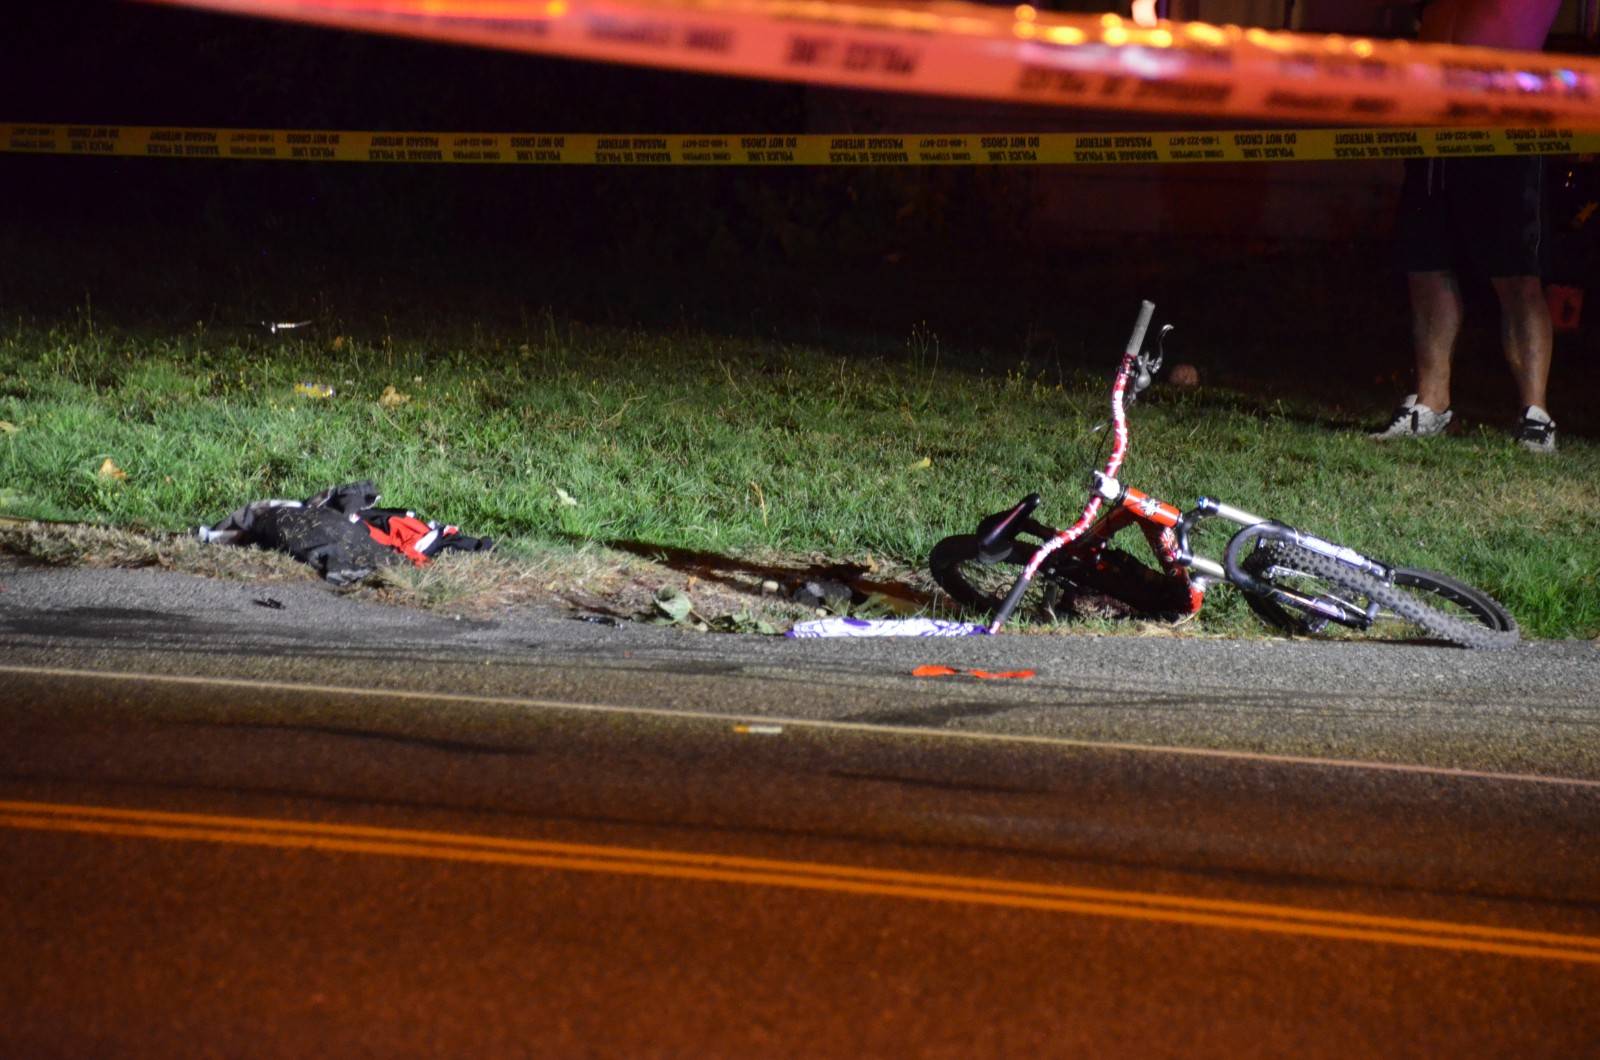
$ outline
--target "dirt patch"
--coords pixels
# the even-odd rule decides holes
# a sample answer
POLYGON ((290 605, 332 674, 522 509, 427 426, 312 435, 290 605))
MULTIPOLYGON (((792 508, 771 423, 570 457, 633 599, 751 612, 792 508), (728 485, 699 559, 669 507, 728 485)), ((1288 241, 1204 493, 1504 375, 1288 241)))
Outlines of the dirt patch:
MULTIPOLYGON (((490 553, 446 553, 421 568, 400 561, 339 592, 379 603, 482 618, 530 605, 564 608, 575 614, 617 621, 657 621, 705 630, 783 631, 796 621, 831 613, 878 614, 931 614, 935 606, 928 576, 872 558, 841 562, 818 556, 731 557, 633 542, 539 547, 513 541, 490 553), (807 587, 831 590, 830 599, 821 602, 807 587)), ((214 578, 255 582, 320 581, 313 570, 285 555, 256 548, 206 544, 189 535, 146 533, 112 527, 0 519, 0 552, 18 562, 105 568, 153 567, 214 578)))

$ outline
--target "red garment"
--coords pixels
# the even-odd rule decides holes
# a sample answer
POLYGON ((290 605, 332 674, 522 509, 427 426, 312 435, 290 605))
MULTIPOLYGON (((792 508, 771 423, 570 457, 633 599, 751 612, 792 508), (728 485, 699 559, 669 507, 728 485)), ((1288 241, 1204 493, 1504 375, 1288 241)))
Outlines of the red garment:
MULTIPOLYGON (((377 542, 400 552, 416 566, 427 564, 429 557, 422 552, 436 540, 441 531, 414 517, 402 515, 391 515, 388 520, 387 532, 372 523, 366 523, 370 535, 377 542)), ((442 532, 451 533, 455 528, 446 526, 442 532)))

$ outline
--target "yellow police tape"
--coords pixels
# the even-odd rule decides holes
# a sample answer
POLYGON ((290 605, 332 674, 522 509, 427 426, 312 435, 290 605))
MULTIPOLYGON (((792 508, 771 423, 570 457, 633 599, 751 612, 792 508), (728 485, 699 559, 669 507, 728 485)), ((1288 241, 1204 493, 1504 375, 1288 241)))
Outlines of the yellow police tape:
POLYGON ((1600 133, 1560 128, 1375 128, 1149 132, 724 135, 626 135, 481 132, 380 132, 144 126, 0 124, 0 153, 193 159, 276 160, 382 163, 665 166, 670 165, 763 166, 1124 164, 1407 159, 1421 157, 1600 153, 1600 133))

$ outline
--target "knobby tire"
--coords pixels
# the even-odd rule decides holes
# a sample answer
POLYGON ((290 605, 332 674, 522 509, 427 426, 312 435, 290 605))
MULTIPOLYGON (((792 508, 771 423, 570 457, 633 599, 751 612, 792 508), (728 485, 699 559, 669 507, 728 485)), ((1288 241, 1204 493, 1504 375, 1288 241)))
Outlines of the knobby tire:
MULTIPOLYGON (((1516 646, 1521 637, 1513 617, 1487 594, 1443 574, 1412 568, 1395 568, 1395 585, 1332 558, 1296 545, 1276 543, 1274 561, 1321 579, 1371 601, 1408 622, 1436 636, 1473 649, 1502 650, 1516 646), (1470 620, 1447 612, 1418 598, 1413 592, 1427 593, 1470 613, 1470 620)), ((1293 632, 1307 632, 1308 624, 1288 614, 1282 606, 1269 599, 1255 597, 1250 600, 1252 608, 1268 622, 1293 632)))

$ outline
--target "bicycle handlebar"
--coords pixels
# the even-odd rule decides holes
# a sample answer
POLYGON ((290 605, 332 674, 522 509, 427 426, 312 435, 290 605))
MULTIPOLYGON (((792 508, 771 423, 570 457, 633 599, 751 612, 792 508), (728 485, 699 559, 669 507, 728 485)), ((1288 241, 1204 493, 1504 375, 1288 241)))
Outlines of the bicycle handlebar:
POLYGON ((1032 578, 1025 570, 1013 585, 1007 597, 1004 601, 992 620, 989 629, 989 633, 998 633, 1020 602, 1032 578))
MULTIPOLYGON (((1123 402, 1123 393, 1131 381, 1124 376, 1131 375, 1156 308, 1150 300, 1143 300, 1119 370, 1112 394, 1114 444, 1102 475, 1113 479, 1120 465, 1128 443, 1123 402)), ((1052 552, 1082 535, 1092 523, 1106 498, 1096 493, 1091 495, 1078 522, 1041 545, 1025 566, 989 626, 989 632, 997 634, 1020 602, 1030 581, 1043 562, 1052 552)))

